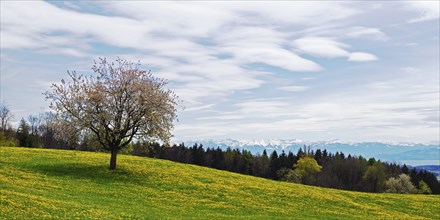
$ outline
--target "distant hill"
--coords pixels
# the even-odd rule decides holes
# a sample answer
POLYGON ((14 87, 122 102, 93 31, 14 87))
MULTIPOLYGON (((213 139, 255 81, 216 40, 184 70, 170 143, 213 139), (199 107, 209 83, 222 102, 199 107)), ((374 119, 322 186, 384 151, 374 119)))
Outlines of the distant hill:
POLYGON ((239 218, 252 219, 432 219, 440 219, 438 208, 440 195, 410 195, 365 193, 337 190, 275 181, 232 173, 208 168, 156 159, 122 155, 118 155, 118 169, 114 171, 108 170, 109 154, 73 151, 5 147, 1 147, 0 168, 0 219, 169 219, 235 219, 239 218))
POLYGON ((432 173, 436 176, 439 181, 440 181, 440 165, 426 165, 422 166, 415 166, 416 170, 418 171, 425 170, 432 173))
POLYGON ((435 160, 439 160, 440 149, 432 147, 432 148, 427 147, 424 149, 419 149, 409 150, 404 152, 387 154, 381 154, 377 155, 377 157, 385 160, 435 160))

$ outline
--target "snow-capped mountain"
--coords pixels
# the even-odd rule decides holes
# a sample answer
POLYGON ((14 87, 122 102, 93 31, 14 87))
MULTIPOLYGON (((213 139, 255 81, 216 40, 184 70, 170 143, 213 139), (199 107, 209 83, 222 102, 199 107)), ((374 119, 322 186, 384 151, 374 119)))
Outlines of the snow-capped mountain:
POLYGON ((335 139, 337 140, 325 141, 317 141, 313 142, 296 139, 291 139, 285 140, 281 139, 267 140, 262 139, 258 140, 240 140, 226 139, 222 140, 210 139, 206 140, 198 140, 184 141, 186 146, 192 146, 195 144, 202 144, 204 148, 215 148, 219 147, 224 150, 228 148, 236 148, 250 151, 254 154, 261 154, 265 149, 269 154, 273 151, 280 153, 284 150, 287 154, 290 151, 294 153, 304 146, 310 146, 313 150, 320 149, 326 149, 330 152, 342 152, 347 155, 360 155, 364 157, 373 157, 384 160, 391 161, 425 160, 438 161, 440 160, 440 143, 431 142, 426 144, 416 143, 400 142, 396 143, 392 142, 351 142, 335 139))

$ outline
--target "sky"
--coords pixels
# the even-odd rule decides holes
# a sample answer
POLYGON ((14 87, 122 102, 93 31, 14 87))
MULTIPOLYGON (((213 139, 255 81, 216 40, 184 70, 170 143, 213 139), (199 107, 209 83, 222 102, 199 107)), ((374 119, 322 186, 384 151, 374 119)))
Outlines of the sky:
POLYGON ((67 69, 90 75, 93 61, 101 57, 113 60, 117 57, 140 62, 145 70, 152 70, 154 75, 169 80, 167 87, 178 95, 181 103, 173 132, 175 141, 210 139, 298 139, 312 141, 340 139, 350 141, 396 141, 425 143, 439 140, 440 93, 439 64, 439 1, 340 1, 196 1, 192 2, 134 1, 1 1, 1 100, 9 106, 15 115, 14 126, 23 117, 50 109, 42 93, 50 89, 50 85, 67 78, 67 69))

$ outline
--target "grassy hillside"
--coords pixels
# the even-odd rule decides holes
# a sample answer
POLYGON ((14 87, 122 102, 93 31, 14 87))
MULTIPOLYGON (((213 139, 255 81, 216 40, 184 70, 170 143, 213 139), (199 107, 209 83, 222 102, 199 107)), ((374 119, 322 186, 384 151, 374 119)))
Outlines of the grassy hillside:
POLYGON ((0 219, 85 218, 99 219, 156 218, 258 218, 262 219, 285 218, 328 218, 332 219, 351 218, 388 218, 440 219, 440 196, 383 194, 373 194, 343 191, 279 182, 196 166, 176 163, 162 160, 122 155, 118 155, 118 171, 108 171, 109 154, 72 151, 2 147, 0 161, 0 184, 1 190, 0 219))

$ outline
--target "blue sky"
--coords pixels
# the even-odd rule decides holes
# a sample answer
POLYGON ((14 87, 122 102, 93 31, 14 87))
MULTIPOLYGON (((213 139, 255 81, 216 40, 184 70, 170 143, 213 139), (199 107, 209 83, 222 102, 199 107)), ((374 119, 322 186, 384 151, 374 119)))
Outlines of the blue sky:
POLYGON ((89 74, 93 60, 103 56, 112 59, 118 57, 141 62, 144 68, 153 70, 155 75, 169 80, 169 86, 181 99, 183 108, 179 107, 179 121, 175 123, 174 140, 207 139, 289 139, 294 138, 313 141, 339 139, 350 141, 396 141, 427 142, 439 140, 439 82, 439 1, 389 1, 341 2, 323 1, 265 2, 261 1, 225 2, 207 2, 103 1, 87 2, 1 1, 1 100, 7 103, 14 112, 16 121, 29 115, 49 110, 42 94, 51 84, 67 77, 66 70, 75 70, 80 73, 89 74))

